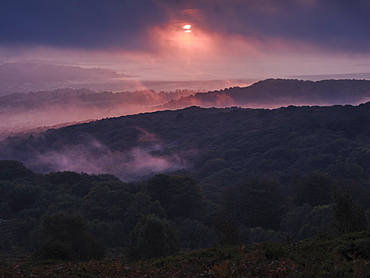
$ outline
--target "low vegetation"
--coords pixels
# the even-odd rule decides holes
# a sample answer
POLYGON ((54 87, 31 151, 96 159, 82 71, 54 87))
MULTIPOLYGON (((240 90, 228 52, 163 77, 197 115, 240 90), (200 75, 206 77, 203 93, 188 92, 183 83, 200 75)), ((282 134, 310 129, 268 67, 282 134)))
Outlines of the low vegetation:
POLYGON ((136 262, 128 262, 124 259, 118 258, 112 258, 99 261, 82 262, 46 260, 37 262, 28 260, 4 261, 0 268, 0 276, 5 277, 133 277, 298 277, 367 277, 370 272, 370 233, 362 232, 334 237, 325 235, 303 241, 287 243, 275 243, 267 242, 254 245, 229 246, 178 253, 172 256, 136 262))

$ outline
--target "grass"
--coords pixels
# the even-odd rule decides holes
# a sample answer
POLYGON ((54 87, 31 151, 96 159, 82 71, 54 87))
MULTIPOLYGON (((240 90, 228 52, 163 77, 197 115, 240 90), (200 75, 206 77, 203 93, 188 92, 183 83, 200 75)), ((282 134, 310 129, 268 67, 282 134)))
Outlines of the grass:
POLYGON ((137 277, 227 277, 269 277, 273 278, 288 277, 370 277, 370 233, 363 232, 335 237, 323 235, 315 238, 293 243, 263 243, 249 246, 229 246, 178 253, 172 256, 168 257, 136 262, 128 262, 123 259, 112 258, 99 261, 82 262, 36 261, 24 259, 3 261, 0 266, 0 277, 137 277))

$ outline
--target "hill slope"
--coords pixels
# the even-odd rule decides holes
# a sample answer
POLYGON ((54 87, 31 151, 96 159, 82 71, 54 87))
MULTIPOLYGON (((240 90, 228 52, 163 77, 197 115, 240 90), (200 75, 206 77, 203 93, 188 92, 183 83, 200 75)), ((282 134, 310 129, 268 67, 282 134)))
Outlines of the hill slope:
MULTIPOLYGON (((176 90, 172 92, 157 92, 145 89, 138 91, 132 91, 112 93, 107 91, 99 93, 85 89, 62 89, 37 92, 11 94, 0 97, 0 132, 11 132, 59 124, 71 123, 117 116, 168 109, 179 109, 195 105, 202 107, 217 107, 221 108, 233 106, 255 108, 274 108, 291 105, 317 105, 352 104, 356 105, 370 100, 370 81, 362 80, 340 80, 308 81, 273 79, 268 79, 254 84, 248 87, 237 87, 205 93, 197 93, 191 90, 176 90)), ((68 67, 61 67, 62 72, 69 72, 68 67)), ((76 75, 79 70, 75 69, 68 74, 76 75)), ((46 69, 40 70, 39 74, 48 69, 52 74, 53 70, 46 67, 46 69)), ((93 70, 85 70, 90 74, 93 70)), ((99 78, 92 78, 98 82, 99 78)), ((59 78, 65 76, 61 74, 59 78)))
MULTIPOLYGON (((180 248, 184 249, 211 246, 216 242, 223 243, 275 241, 284 236, 301 239, 316 235, 320 232, 341 233, 351 231, 361 231, 367 229, 366 212, 370 212, 369 194, 370 166, 370 102, 357 106, 307 107, 291 107, 277 109, 209 108, 190 107, 182 110, 149 113, 108 119, 51 130, 41 133, 8 138, 0 143, 0 159, 13 159, 23 161, 26 166, 17 161, 0 161, 1 219, 13 219, 8 224, 12 226, 13 244, 26 248, 32 248, 31 236, 39 229, 43 215, 71 210, 84 217, 91 232, 109 248, 131 248, 133 258, 140 252, 143 258, 146 254, 137 241, 129 242, 130 234, 139 237, 140 224, 159 223, 166 228, 167 218, 178 232, 180 248), (121 178, 125 183, 111 175, 89 175, 75 172, 111 173, 121 178), (42 175, 38 173, 68 170, 73 172, 56 172, 42 175), (153 175, 157 173, 172 173, 172 175, 153 175)), ((10 250, 9 239, 0 241, 0 250, 10 250)), ((3 225, 0 234, 7 235, 11 231, 3 225)))
POLYGON ((185 168, 193 173, 209 191, 217 191, 251 175, 275 175, 284 178, 297 171, 307 172, 317 170, 326 171, 335 176, 365 180, 370 179, 370 168, 368 162, 370 158, 370 102, 359 106, 305 107, 289 107, 272 110, 232 108, 221 109, 192 107, 176 111, 165 111, 113 118, 51 130, 25 138, 19 137, 11 137, 0 143, 0 159, 13 159, 22 161, 29 167, 38 172, 69 170, 80 172, 96 173, 109 172, 127 181, 160 172, 168 172, 185 168))
POLYGON ((255 108, 274 108, 291 105, 324 105, 347 104, 358 104, 370 100, 370 81, 366 80, 336 80, 308 81, 296 80, 274 79, 268 79, 255 83, 248 87, 238 87, 226 89, 219 91, 209 92, 205 94, 199 93, 194 95, 170 102, 162 107, 172 109, 183 108, 192 105, 207 107, 218 107, 237 106, 255 108))

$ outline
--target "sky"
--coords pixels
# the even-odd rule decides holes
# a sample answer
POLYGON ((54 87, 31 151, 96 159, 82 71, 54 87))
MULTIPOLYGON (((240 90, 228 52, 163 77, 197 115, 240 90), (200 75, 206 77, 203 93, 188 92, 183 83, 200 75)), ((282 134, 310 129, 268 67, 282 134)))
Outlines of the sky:
POLYGON ((75 65, 88 68, 105 68, 112 69, 138 80, 206 80, 239 79, 292 78, 318 79, 330 77, 363 78, 370 78, 370 0, 0 0, 0 63, 14 62, 26 59, 48 61, 65 65, 75 65), (184 29, 184 25, 191 25, 190 29, 184 29))

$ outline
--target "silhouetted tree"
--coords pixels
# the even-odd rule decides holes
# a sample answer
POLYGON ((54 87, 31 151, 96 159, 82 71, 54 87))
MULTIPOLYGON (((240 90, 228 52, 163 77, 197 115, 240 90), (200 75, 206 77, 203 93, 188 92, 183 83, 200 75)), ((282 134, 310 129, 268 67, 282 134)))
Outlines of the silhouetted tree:
POLYGON ((103 246, 99 244, 93 236, 87 232, 87 223, 78 215, 68 212, 60 212, 55 214, 43 217, 42 224, 41 239, 40 248, 35 252, 35 257, 41 259, 71 260, 76 261, 85 261, 95 259, 101 259, 104 254, 104 250, 103 246))
POLYGON ((327 173, 319 172, 312 172, 307 174, 306 174, 297 179, 293 181, 293 186, 296 191, 296 204, 301 205, 307 203, 313 206, 323 205, 331 203, 333 200, 333 195, 335 187, 334 185, 334 181, 327 173))
POLYGON ((194 218, 198 215, 201 202, 203 198, 201 189, 197 185, 196 181, 193 177, 184 175, 180 176, 160 174, 149 180, 147 189, 148 193, 154 200, 158 200, 166 212, 168 217, 172 219, 179 217, 194 218))
POLYGON ((154 215, 149 215, 140 219, 140 220, 131 234, 130 241, 130 255, 131 259, 147 259, 156 257, 167 256, 173 253, 178 250, 178 240, 175 232, 173 227, 164 219, 159 218, 154 215))
POLYGON ((357 232, 362 231, 367 229, 367 221, 366 217, 365 210, 362 206, 347 193, 339 193, 335 196, 334 209, 334 220, 333 227, 335 232, 340 234, 352 232, 357 232))
POLYGON ((219 243, 222 245, 235 245, 238 243, 239 237, 239 232, 238 225, 236 221, 230 220, 223 218, 225 219, 221 219, 214 222, 214 229, 217 235, 219 243))
POLYGON ((0 180, 7 180, 23 178, 36 176, 35 175, 30 169, 26 168, 24 164, 22 162, 11 160, 0 160, 0 180))
POLYGON ((279 229, 279 225, 284 209, 283 205, 284 199, 278 195, 279 180, 272 178, 252 178, 238 186, 238 194, 236 199, 239 203, 240 214, 239 218, 246 227, 256 227, 260 226, 266 229, 279 229))

